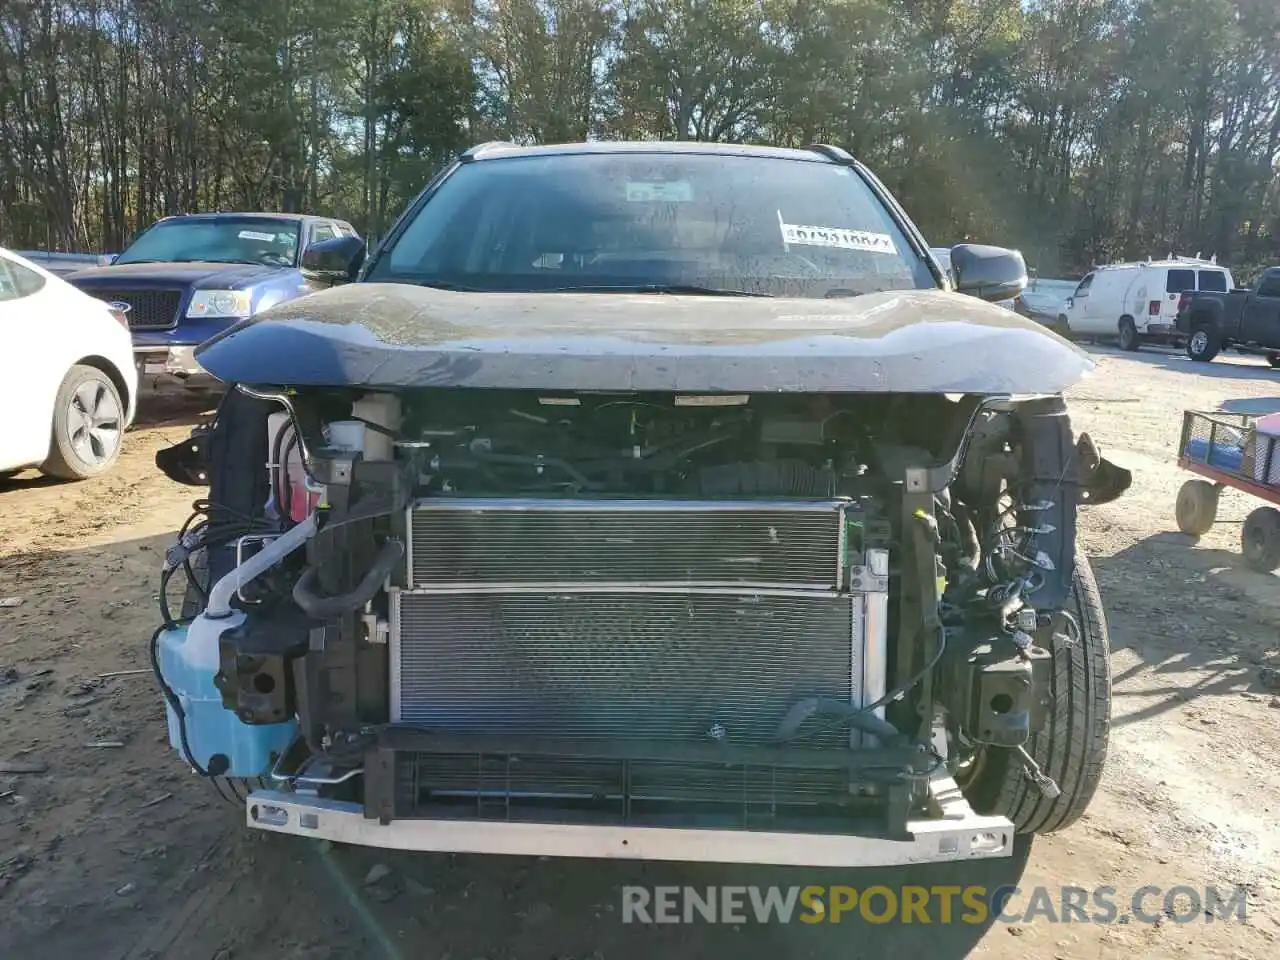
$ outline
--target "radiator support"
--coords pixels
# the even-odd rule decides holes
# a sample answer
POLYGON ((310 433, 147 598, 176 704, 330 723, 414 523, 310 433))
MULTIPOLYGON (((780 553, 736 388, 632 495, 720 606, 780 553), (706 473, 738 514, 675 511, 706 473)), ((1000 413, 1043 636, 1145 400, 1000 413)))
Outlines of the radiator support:
POLYGON ((485 739, 485 750, 405 750, 381 761, 391 769, 391 794, 367 805, 370 817, 428 817, 447 798, 470 818, 508 820, 567 804, 585 817, 634 824, 642 807, 649 814, 710 811, 742 830, 822 811, 840 816, 881 793, 896 774, 851 761, 875 740, 816 719, 795 753, 828 754, 833 763, 807 764, 769 755, 776 726, 794 703, 814 696, 864 705, 884 694, 887 647, 888 556, 861 506, 847 499, 736 501, 532 500, 440 497, 417 501, 408 510, 407 586, 392 591, 389 640, 391 723, 443 736, 485 739), (639 737, 648 742, 644 757, 618 750, 639 737), (691 760, 681 756, 700 747, 723 751, 691 760))

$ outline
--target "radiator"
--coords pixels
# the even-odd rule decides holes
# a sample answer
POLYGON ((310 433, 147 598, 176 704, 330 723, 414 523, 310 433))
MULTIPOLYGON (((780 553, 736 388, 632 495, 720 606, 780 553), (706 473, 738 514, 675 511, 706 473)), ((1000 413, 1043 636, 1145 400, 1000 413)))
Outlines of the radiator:
POLYGON ((422 500, 410 513, 409 586, 549 584, 571 585, 616 582, 641 586, 654 583, 719 584, 734 586, 749 584, 831 590, 839 585, 846 525, 852 518, 847 502, 779 502, 528 500, 456 501, 422 500))
MULTIPOLYGON (((883 608, 868 608, 867 595, 843 589, 851 566, 858 564, 862 513, 849 501, 727 502, 437 499, 416 502, 409 514, 408 586, 392 593, 391 701, 393 722, 443 733, 597 742, 607 759, 609 742, 637 739, 676 744, 767 745, 786 712, 797 700, 815 696, 859 703, 883 690, 883 608), (864 638, 869 619, 880 635, 868 652, 864 638)), ((539 776, 545 791, 598 793, 606 761, 526 762, 513 773, 506 758, 501 790, 537 793, 539 776)), ((678 797, 721 788, 715 772, 652 764, 625 772, 632 790, 678 797)), ((479 791, 481 779, 493 780, 493 760, 442 757, 412 764, 415 779, 432 769, 436 790, 479 791)), ((805 738, 807 748, 850 749, 850 732, 829 727, 805 738)), ((827 770, 811 782, 791 771, 783 784, 798 796, 827 790, 833 774, 827 770)), ((740 778, 767 776, 758 771, 732 774, 740 778)))

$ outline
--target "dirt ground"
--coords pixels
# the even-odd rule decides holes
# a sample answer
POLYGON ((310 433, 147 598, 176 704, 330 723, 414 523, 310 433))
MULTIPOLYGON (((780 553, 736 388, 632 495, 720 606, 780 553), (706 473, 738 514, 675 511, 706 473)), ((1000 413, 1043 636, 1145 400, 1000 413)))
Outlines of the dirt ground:
POLYGON ((411 958, 573 960, 654 956, 764 958, 909 956, 1015 958, 1259 958, 1280 956, 1280 698, 1263 681, 1264 666, 1280 667, 1280 582, 1243 569, 1238 553, 1239 522, 1254 505, 1239 493, 1224 495, 1219 525, 1198 543, 1176 532, 1172 510, 1182 476, 1173 464, 1182 409, 1280 410, 1280 376, 1255 359, 1231 356, 1205 367, 1156 349, 1128 356, 1099 348, 1099 369, 1071 395, 1074 422, 1136 476, 1133 492, 1116 503, 1084 511, 1082 536, 1104 593, 1114 650, 1115 712, 1112 751, 1102 792, 1083 821, 1063 834, 1039 840, 1010 861, 873 872, 775 870, 655 864, 393 855, 248 832, 242 814, 181 765, 166 745, 161 702, 147 669, 146 641, 156 623, 156 575, 165 548, 199 490, 173 485, 153 467, 153 451, 185 436, 199 407, 152 409, 129 437, 127 453, 110 477, 77 485, 50 483, 31 473, 0 484, 0 597, 22 601, 0 609, 0 772, 0 790, 0 957, 48 960, 411 958), (985 925, 779 925, 637 927, 620 923, 621 887, 625 884, 1003 884, 1116 888, 1121 906, 1141 886, 1247 886, 1249 922, 1054 924, 1042 918, 985 925), (383 880, 365 883, 375 865, 383 880))

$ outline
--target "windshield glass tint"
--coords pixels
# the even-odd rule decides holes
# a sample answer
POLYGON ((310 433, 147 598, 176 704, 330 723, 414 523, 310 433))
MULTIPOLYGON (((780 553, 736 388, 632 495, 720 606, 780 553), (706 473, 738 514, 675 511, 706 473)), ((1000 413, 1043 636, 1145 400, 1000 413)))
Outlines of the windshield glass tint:
POLYGON ((745 293, 817 298, 936 286, 936 281, 862 178, 852 169, 825 162, 717 155, 619 153, 482 160, 461 166, 440 187, 370 271, 367 279, 450 284, 487 291, 573 289, 635 285, 689 285, 745 293))
POLYGON ((180 219, 158 223, 143 234, 121 254, 115 263, 122 264, 144 261, 177 262, 246 262, 277 266, 296 266, 299 226, 296 221, 269 219, 238 218, 213 220, 188 220, 180 219))

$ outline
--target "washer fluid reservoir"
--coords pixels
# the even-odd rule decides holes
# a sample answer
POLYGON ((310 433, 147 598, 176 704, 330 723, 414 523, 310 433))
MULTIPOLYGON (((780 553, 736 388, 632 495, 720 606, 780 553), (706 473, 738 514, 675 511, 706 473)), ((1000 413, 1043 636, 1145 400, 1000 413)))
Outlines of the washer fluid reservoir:
POLYGON ((245 724, 230 710, 224 707, 221 694, 214 683, 220 667, 219 641, 223 633, 242 624, 246 616, 238 611, 226 617, 214 619, 201 615, 189 624, 161 632, 158 641, 158 657, 161 675, 176 696, 184 716, 186 740, 190 753, 189 759, 183 746, 181 725, 172 705, 165 701, 170 745, 185 760, 193 760, 211 774, 236 778, 263 777, 292 741, 297 731, 296 718, 281 723, 258 725, 245 724))

